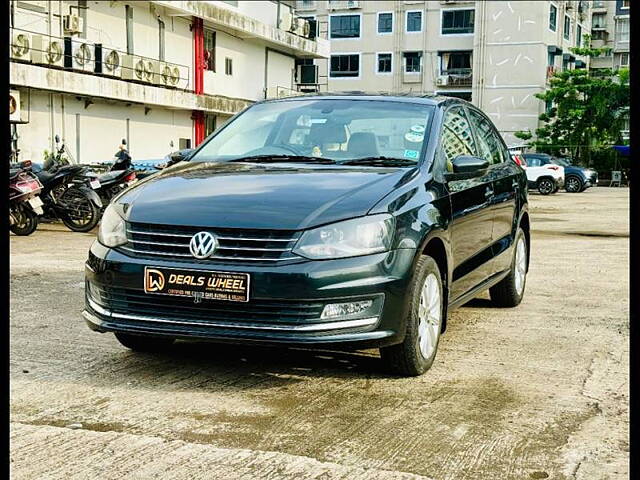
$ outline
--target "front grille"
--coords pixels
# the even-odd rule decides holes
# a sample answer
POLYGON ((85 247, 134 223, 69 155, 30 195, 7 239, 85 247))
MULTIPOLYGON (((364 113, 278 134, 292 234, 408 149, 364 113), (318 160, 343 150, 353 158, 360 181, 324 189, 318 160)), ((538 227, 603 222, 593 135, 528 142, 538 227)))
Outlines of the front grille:
POLYGON ((264 263, 273 264, 279 262, 289 262, 302 259, 291 251, 300 235, 299 231, 285 230, 211 228, 201 227, 165 226, 161 225, 138 223, 127 223, 127 235, 128 243, 119 248, 130 255, 147 257, 194 261, 208 263, 212 262, 223 263, 264 263), (198 260, 190 254, 189 243, 193 235, 201 231, 208 231, 217 237, 219 245, 213 256, 203 260, 198 260))
POLYGON ((253 300, 249 303, 242 303, 204 300, 200 303, 194 303, 193 298, 147 294, 139 290, 98 286, 91 282, 88 286, 90 298, 103 307, 114 313, 119 313, 131 315, 140 315, 163 319, 172 319, 176 318, 201 322, 247 322, 267 325, 271 324, 290 325, 306 324, 319 322, 324 304, 319 302, 307 302, 296 300, 253 300))

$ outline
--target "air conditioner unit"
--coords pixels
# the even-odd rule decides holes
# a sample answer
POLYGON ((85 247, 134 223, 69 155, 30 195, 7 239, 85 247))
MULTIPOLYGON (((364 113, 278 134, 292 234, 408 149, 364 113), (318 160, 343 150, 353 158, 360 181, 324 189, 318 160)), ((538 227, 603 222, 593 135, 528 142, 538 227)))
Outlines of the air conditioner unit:
POLYGON ((358 8, 360 7, 359 3, 361 3, 357 0, 347 0, 346 3, 346 8, 358 8))
POLYGON ((10 90, 10 122, 21 122, 20 96, 20 92, 16 90, 10 90))
POLYGON ((94 48, 92 44, 86 42, 79 39, 74 39, 70 37, 65 37, 64 40, 64 67, 76 70, 90 72, 94 72, 95 68, 94 48))
POLYGON ((290 31, 295 28, 294 19, 291 9, 287 8, 283 8, 282 9, 283 5, 281 5, 282 10, 280 14, 278 26, 281 30, 290 31))
POLYGON ((300 36, 307 37, 308 39, 310 32, 310 25, 308 20, 300 18, 294 18, 294 24, 295 26, 292 32, 300 36))
POLYGON ((436 81, 436 85, 439 86, 445 86, 448 84, 449 76, 447 75, 441 75, 437 77, 436 81))
POLYGON ((318 84, 318 65, 297 65, 297 83, 300 85, 313 85, 318 84))
POLYGON ((64 45, 63 41, 57 38, 34 34, 32 37, 32 52, 31 57, 33 63, 64 67, 64 45))
POLYGON ((121 78, 122 74, 122 54, 115 49, 101 44, 95 44, 95 72, 105 75, 121 78))
POLYGON ((186 87, 188 76, 185 67, 165 62, 161 62, 159 68, 160 85, 172 88, 186 87))
POLYGON ((122 78, 126 80, 134 80, 147 83, 151 83, 155 81, 155 76, 159 69, 156 61, 135 55, 125 54, 122 60, 122 78))
POLYGON ((144 59, 144 71, 145 81, 152 84, 157 85, 162 85, 163 83, 160 70, 161 62, 157 60, 150 59, 146 58, 148 59, 144 59))
POLYGON ((83 30, 83 18, 77 15, 64 15, 63 20, 63 26, 65 33, 81 33, 83 30))
POLYGON ((11 58, 23 60, 31 60, 31 34, 24 32, 14 31, 12 32, 11 51, 11 58))

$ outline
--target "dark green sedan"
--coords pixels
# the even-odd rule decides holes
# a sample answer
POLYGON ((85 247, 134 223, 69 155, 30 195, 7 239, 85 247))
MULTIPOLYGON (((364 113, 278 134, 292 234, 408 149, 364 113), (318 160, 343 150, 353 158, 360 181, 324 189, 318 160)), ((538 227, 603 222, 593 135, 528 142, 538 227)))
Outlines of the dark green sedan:
POLYGON ((383 362, 400 375, 420 375, 432 366, 449 311, 488 289, 494 305, 514 308, 523 298, 529 262, 530 241, 526 174, 512 159, 489 117, 462 99, 432 96, 342 95, 303 96, 255 103, 205 140, 185 161, 179 161, 124 191, 108 206, 86 263, 86 306, 83 316, 93 331, 114 332, 120 343, 133 350, 165 350, 177 339, 203 339, 220 342, 302 345, 308 347, 379 348, 383 362))

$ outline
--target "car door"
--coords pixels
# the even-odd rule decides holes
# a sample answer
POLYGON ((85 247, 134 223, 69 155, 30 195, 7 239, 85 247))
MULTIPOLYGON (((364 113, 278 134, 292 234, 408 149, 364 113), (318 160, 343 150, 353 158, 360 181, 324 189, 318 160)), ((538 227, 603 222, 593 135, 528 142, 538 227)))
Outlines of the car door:
MULTIPOLYGON (((493 191, 491 178, 487 175, 472 178, 446 182, 450 196, 452 215, 450 228, 453 269, 451 288, 451 300, 458 298, 484 280, 483 265, 486 261, 486 249, 491 245, 493 214, 488 207, 493 191)), ((444 168, 448 171, 452 171, 452 162, 459 155, 477 156, 477 151, 471 125, 462 105, 455 105, 445 111, 442 127, 440 151, 444 158, 444 168)))
POLYGON ((491 200, 490 208, 493 213, 492 242, 493 246, 492 250, 493 258, 489 268, 491 273, 497 273, 509 267, 509 255, 503 255, 511 245, 514 221, 516 215, 518 194, 519 189, 525 187, 519 184, 520 169, 511 159, 508 151, 501 137, 490 120, 483 114, 475 109, 469 107, 469 116, 476 135, 476 142, 480 156, 491 162, 487 175, 492 178, 494 194, 491 200))

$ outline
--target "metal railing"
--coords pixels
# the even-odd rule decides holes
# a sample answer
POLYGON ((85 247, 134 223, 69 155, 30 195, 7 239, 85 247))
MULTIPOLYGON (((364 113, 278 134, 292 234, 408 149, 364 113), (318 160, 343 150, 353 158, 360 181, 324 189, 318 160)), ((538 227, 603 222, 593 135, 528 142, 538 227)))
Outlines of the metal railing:
POLYGON ((12 62, 28 63, 45 66, 49 68, 71 71, 160 87, 189 90, 191 66, 163 61, 155 58, 134 54, 129 54, 125 51, 105 46, 101 43, 75 37, 60 37, 38 32, 15 28, 11 28, 10 58, 12 62), (95 57, 101 56, 100 61, 95 57))
POLYGON ((472 84, 473 77, 471 68, 459 68, 455 69, 450 69, 442 71, 440 75, 448 76, 447 86, 471 86, 472 84))

